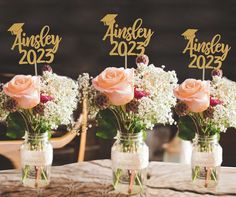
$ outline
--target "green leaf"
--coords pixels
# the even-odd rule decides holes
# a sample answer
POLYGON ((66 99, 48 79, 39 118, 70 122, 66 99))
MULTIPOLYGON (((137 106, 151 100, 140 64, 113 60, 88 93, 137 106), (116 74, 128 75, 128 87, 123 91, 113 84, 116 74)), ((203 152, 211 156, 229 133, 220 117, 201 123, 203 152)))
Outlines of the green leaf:
POLYGON ((146 132, 146 128, 142 121, 138 118, 137 117, 133 119, 133 124, 132 122, 133 128, 132 129, 135 133, 142 132, 146 132))
POLYGON ((6 135, 11 138, 14 139, 19 139, 23 137, 25 133, 26 129, 25 123, 21 115, 17 112, 13 113, 10 113, 7 118, 6 123, 7 121, 7 128, 6 135))
POLYGON ((110 139, 115 137, 117 133, 117 122, 116 118, 112 112, 110 110, 106 109, 107 110, 102 110, 97 114, 97 118, 98 124, 96 135, 97 136, 104 139, 110 139))
POLYGON ((182 116, 184 117, 180 117, 178 123, 179 132, 178 136, 182 139, 185 140, 189 140, 189 141, 193 139, 195 137, 196 129, 195 125, 192 119, 188 116, 182 116))
POLYGON ((51 127, 51 126, 47 120, 48 119, 37 117, 39 118, 34 117, 33 119, 32 117, 32 124, 33 128, 36 128, 36 131, 34 132, 43 133, 50 131, 51 127))

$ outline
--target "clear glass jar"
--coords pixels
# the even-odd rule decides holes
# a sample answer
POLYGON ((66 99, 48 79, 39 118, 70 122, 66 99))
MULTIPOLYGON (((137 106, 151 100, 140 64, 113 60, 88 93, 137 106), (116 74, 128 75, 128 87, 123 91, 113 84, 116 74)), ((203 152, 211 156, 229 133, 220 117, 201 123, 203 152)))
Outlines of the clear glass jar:
POLYGON ((111 155, 113 175, 113 183, 114 189, 118 192, 125 194, 132 195, 140 193, 144 191, 147 174, 147 169, 149 161, 149 150, 143 139, 143 135, 140 131, 140 133, 129 134, 125 133, 118 133, 116 142, 112 145, 111 155))
POLYGON ((195 186, 202 187, 215 187, 218 183, 220 172, 220 168, 222 161, 222 148, 218 142, 218 140, 217 135, 211 136, 201 136, 197 135, 194 140, 193 142, 192 159, 192 179, 195 186))
POLYGON ((43 187, 47 186, 50 182, 51 168, 53 157, 53 149, 51 144, 49 140, 48 139, 48 133, 37 134, 28 133, 28 131, 25 135, 25 139, 20 149, 21 156, 22 178, 22 182, 24 186, 26 186, 36 188, 43 187))

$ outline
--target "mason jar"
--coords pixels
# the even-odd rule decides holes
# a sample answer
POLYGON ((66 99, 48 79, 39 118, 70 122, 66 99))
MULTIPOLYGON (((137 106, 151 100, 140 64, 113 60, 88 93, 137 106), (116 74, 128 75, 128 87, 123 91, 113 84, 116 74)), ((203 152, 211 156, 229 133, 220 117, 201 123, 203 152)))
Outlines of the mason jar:
POLYGON ((220 173, 220 168, 222 161, 222 148, 219 143, 217 135, 211 136, 206 136, 196 135, 196 136, 193 142, 192 159, 191 164, 192 162, 192 177, 193 183, 195 186, 202 187, 214 187, 218 184, 220 173))
POLYGON ((125 194, 132 195, 144 192, 145 184, 147 176, 147 169, 149 161, 149 150, 147 146, 144 141, 143 135, 141 132, 132 134, 128 133, 123 133, 119 132, 116 138, 116 142, 113 144, 111 152, 112 167, 113 175, 113 183, 114 189, 118 192, 125 194))
POLYGON ((31 133, 27 132, 25 135, 25 139, 20 149, 21 157, 22 178, 22 182, 24 186, 35 188, 43 187, 47 186, 50 182, 51 168, 53 157, 53 149, 48 137, 48 133, 31 133))

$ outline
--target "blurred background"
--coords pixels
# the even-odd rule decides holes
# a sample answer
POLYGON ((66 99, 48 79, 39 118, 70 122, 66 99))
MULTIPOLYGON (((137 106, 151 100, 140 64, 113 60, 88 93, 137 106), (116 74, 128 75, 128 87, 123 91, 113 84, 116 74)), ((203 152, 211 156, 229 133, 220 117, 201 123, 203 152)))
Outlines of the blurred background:
MULTIPOLYGON (((120 26, 132 26, 133 22, 138 18, 143 18, 143 27, 151 28, 155 32, 145 52, 149 57, 150 62, 157 66, 166 65, 167 70, 175 69, 180 82, 189 77, 201 78, 201 70, 186 68, 190 61, 189 55, 181 54, 187 42, 181 35, 187 28, 194 28, 198 29, 197 36, 200 41, 210 41, 215 34, 221 34, 222 38, 221 42, 227 43, 232 47, 226 59, 223 63, 223 71, 225 76, 232 80, 236 80, 236 58, 235 54, 236 42, 236 1, 232 0, 223 1, 219 0, 200 0, 196 1, 190 0, 135 0, 137 1, 125 0, 120 1, 114 0, 102 0, 98 1, 94 0, 87 1, 44 0, 37 1, 25 0, 20 1, 16 0, 9 1, 5 0, 0 0, 0 81, 5 82, 9 80, 16 74, 34 74, 34 67, 29 65, 18 65, 20 57, 17 50, 11 51, 11 47, 14 41, 14 37, 7 31, 13 23, 21 22, 25 23, 23 29, 29 35, 34 34, 38 34, 44 25, 49 25, 51 34, 56 34, 63 37, 54 61, 51 65, 53 69, 57 74, 64 75, 77 79, 78 75, 84 72, 88 72, 95 76, 108 66, 124 66, 124 58, 116 56, 109 56, 109 52, 112 47, 108 42, 103 42, 102 39, 106 31, 106 27, 99 21, 108 13, 118 13, 116 20, 120 26)), ((174 153, 168 149, 168 144, 173 138, 177 129, 174 127, 157 126, 156 132, 149 133, 147 141, 151 150, 151 160, 155 160, 162 161, 168 151, 173 155, 174 161, 178 161, 178 151, 174 153)), ((94 129, 89 129, 87 138, 87 142, 85 160, 110 158, 110 149, 112 142, 96 138, 94 129)), ((230 166, 236 166, 236 158, 234 154, 236 134, 235 130, 229 129, 227 133, 222 135, 220 142, 224 150, 223 157, 223 165, 230 166)), ((54 165, 60 165, 76 161, 79 147, 79 138, 77 138, 64 148, 54 152, 54 165)), ((6 158, 0 157, 0 169, 4 169, 11 168, 11 164, 6 158)), ((135 57, 128 57, 128 66, 131 67, 135 66, 135 57)), ((4 124, 0 129, 0 140, 8 139, 4 136, 4 124)), ((206 70, 206 78, 210 78, 210 70, 206 70)), ((43 65, 38 65, 39 71, 43 65)), ((57 134, 62 136, 62 132, 57 134)))

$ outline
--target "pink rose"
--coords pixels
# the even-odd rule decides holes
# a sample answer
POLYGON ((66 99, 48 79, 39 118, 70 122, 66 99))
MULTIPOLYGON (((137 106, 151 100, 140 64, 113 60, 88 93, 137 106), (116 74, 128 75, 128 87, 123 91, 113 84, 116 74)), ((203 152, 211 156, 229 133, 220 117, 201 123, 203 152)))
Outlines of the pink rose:
POLYGON ((35 106, 40 103, 40 78, 35 76, 27 75, 16 75, 11 81, 4 85, 3 90, 5 94, 16 100, 19 107, 25 109, 33 108, 35 106))
POLYGON ((134 73, 133 69, 128 69, 112 67, 110 67, 105 69, 102 73, 92 80, 93 85, 95 89, 105 94, 109 99, 111 103, 112 104, 117 106, 122 105, 124 105, 131 101, 134 97, 134 84, 133 86, 134 80, 134 73))
POLYGON ((174 94, 178 99, 186 104, 191 112, 201 112, 205 110, 209 107, 210 103, 210 82, 208 81, 204 81, 192 79, 186 79, 183 83, 174 89, 174 94))

